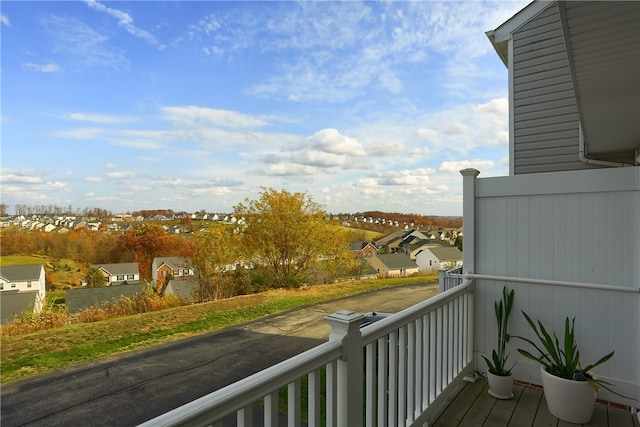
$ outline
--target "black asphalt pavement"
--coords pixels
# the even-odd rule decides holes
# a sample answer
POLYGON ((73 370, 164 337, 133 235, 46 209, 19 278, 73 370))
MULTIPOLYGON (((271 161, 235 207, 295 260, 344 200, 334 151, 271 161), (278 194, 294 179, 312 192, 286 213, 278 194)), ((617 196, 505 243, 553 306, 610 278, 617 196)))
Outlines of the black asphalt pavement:
POLYGON ((437 284, 421 284, 377 291, 327 302, 309 305, 222 330, 145 349, 109 357, 2 385, 0 392, 0 423, 1 427, 22 426, 134 426, 305 351, 327 340, 330 330, 324 319, 326 315, 342 310, 350 310, 364 313, 372 311, 397 312, 438 293, 437 284))

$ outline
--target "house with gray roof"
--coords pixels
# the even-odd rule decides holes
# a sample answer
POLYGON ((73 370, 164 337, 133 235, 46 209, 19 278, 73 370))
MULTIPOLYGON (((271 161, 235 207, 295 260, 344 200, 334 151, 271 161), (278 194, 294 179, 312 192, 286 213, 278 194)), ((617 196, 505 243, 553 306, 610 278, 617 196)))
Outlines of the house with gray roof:
POLYGON ((461 251, 455 246, 431 246, 423 248, 420 252, 416 254, 415 260, 421 273, 425 273, 436 272, 440 269, 451 269, 462 265, 463 255, 461 251))
POLYGON ((164 290, 164 295, 174 295, 185 301, 192 302, 197 302, 197 297, 198 285, 196 281, 192 278, 188 278, 181 280, 170 280, 164 290))
POLYGON ((14 314, 19 314, 28 309, 36 312, 40 312, 46 300, 45 277, 45 271, 43 266, 39 264, 32 265, 12 266, 4 266, 0 267, 0 291, 2 324, 11 319, 14 314))
POLYGON ((124 283, 136 283, 140 282, 140 275, 138 263, 132 262, 134 263, 123 263, 107 264, 93 265, 91 266, 101 271, 104 277, 104 286, 120 285, 124 283))
POLYGON ((403 253, 395 253, 391 254, 378 254, 366 259, 377 272, 380 276, 387 277, 402 277, 418 273, 418 265, 408 257, 410 256, 403 253))

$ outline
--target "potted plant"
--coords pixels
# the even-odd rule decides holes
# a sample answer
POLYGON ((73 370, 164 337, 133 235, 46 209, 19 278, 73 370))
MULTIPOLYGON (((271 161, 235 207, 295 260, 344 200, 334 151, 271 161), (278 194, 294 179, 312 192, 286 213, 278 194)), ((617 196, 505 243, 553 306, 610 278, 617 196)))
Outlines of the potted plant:
POLYGON ((594 363, 583 367, 580 362, 580 355, 577 345, 574 332, 575 316, 570 323, 569 317, 565 319, 564 341, 562 345, 555 333, 551 336, 539 320, 537 326, 531 318, 523 311, 524 316, 540 342, 542 349, 531 339, 519 336, 515 338, 523 340, 533 346, 540 355, 535 356, 525 349, 518 349, 519 353, 528 358, 540 363, 543 389, 547 405, 551 414, 560 419, 569 422, 579 424, 589 422, 593 412, 597 391, 602 388, 625 398, 608 387, 612 384, 593 376, 592 369, 606 362, 613 356, 614 352, 609 353, 594 363))
POLYGON ((513 365, 507 369, 507 360, 509 355, 507 351, 507 344, 510 340, 510 336, 508 332, 508 325, 510 313, 514 302, 514 290, 507 292, 506 285, 502 291, 502 299, 494 303, 495 314, 497 325, 498 336, 497 349, 493 349, 491 360, 483 355, 488 367, 488 372, 489 394, 498 399, 509 399, 513 397, 513 382, 512 373, 513 365))

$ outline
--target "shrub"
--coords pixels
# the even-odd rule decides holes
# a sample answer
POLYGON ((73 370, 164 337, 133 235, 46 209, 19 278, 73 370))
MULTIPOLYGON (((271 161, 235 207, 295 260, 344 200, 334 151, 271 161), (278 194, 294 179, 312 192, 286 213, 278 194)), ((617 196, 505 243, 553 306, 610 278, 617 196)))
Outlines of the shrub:
POLYGON ((45 305, 40 313, 35 313, 31 310, 26 310, 19 315, 14 315, 12 321, 0 327, 0 335, 18 335, 33 332, 39 330, 57 328, 70 323, 67 307, 63 305, 54 305, 51 303, 45 305))

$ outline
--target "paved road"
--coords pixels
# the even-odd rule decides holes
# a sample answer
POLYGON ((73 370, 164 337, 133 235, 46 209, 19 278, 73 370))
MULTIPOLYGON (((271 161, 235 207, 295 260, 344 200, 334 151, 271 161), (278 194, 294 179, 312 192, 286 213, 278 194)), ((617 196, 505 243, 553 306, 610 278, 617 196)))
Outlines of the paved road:
POLYGON ((371 292, 366 294, 306 306, 219 331, 121 355, 106 358, 3 385, 1 389, 0 420, 2 427, 27 425, 32 426, 133 426, 138 424, 298 354, 326 341, 330 330, 323 316, 342 310, 361 312, 396 312, 437 294, 437 284, 423 284, 371 292))

